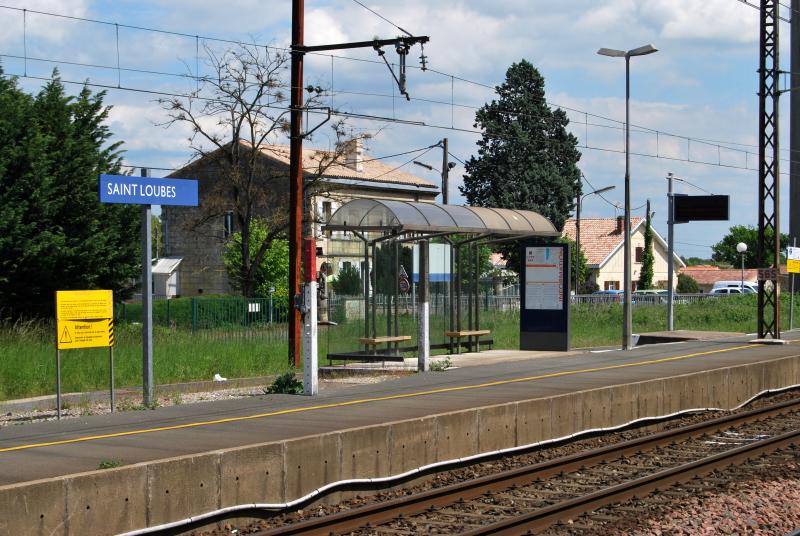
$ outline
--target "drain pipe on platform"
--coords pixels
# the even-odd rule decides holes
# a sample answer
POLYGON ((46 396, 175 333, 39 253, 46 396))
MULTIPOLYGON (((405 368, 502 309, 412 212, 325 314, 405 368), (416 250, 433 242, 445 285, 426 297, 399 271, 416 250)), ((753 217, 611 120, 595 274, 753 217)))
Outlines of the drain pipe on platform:
POLYGON ((485 458, 510 454, 571 439, 576 439, 589 434, 611 432, 639 423, 664 421, 685 414, 718 411, 734 411, 743 407, 762 396, 800 388, 800 383, 786 387, 762 391, 729 410, 722 408, 700 408, 688 409, 661 416, 637 418, 626 423, 610 427, 589 429, 557 438, 550 439, 525 445, 492 451, 430 464, 398 474, 385 477, 352 479, 343 480, 327 484, 293 501, 282 503, 255 503, 236 505, 204 513, 181 520, 119 534, 118 536, 138 536, 178 528, 218 516, 244 510, 259 510, 280 511, 297 506, 338 487, 356 484, 387 483, 439 468, 471 462, 477 462, 485 458))

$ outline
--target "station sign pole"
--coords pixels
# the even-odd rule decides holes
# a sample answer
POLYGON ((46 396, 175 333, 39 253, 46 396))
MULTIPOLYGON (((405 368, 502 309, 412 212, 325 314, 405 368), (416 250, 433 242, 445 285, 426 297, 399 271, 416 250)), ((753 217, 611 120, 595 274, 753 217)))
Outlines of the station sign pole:
MULTIPOLYGON (((153 403, 154 390, 153 381, 153 351, 152 310, 152 204, 142 204, 142 213, 141 237, 142 243, 142 267, 141 280, 142 302, 142 341, 143 363, 143 405, 150 408, 153 403)), ((141 177, 147 177, 149 171, 145 168, 141 168, 141 177)))
POLYGON ((149 178, 147 168, 141 168, 142 177, 111 175, 100 175, 100 202, 115 204, 137 204, 142 206, 141 240, 142 244, 142 271, 141 280, 142 304, 143 404, 150 407, 154 401, 154 387, 152 319, 152 205, 173 206, 198 206, 198 181, 193 179, 149 178))

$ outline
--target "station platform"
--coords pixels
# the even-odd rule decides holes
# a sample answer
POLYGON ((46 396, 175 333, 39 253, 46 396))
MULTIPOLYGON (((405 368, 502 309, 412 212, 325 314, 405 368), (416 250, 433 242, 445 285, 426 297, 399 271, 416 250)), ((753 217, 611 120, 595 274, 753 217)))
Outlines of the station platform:
POLYGON ((453 370, 396 377, 387 381, 322 392, 318 397, 271 395, 8 427, 0 430, 0 534, 49 534, 118 533, 173 521, 231 505, 291 501, 329 483, 349 478, 386 477, 432 463, 563 437, 584 430, 615 426, 646 417, 656 417, 694 408, 732 408, 760 392, 800 384, 800 332, 785 333, 786 345, 755 345, 745 336, 649 345, 625 352, 614 349, 579 350, 563 353, 488 352, 476 355, 452 356, 453 370), (98 471, 100 463, 111 460, 122 466, 98 471))

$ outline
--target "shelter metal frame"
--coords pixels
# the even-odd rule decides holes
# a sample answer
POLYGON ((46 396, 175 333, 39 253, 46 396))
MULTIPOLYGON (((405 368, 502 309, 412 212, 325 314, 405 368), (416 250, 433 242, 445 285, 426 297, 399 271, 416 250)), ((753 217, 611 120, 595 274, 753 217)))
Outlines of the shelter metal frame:
MULTIPOLYGON (((378 245, 392 240, 395 249, 394 284, 384 304, 387 334, 399 335, 398 307, 399 287, 399 249, 402 244, 440 238, 450 245, 449 331, 462 331, 462 281, 468 277, 467 331, 478 331, 480 322, 479 264, 479 246, 486 244, 536 237, 557 238, 560 234, 549 220, 537 213, 530 211, 449 205, 376 199, 356 199, 341 206, 329 219, 323 230, 350 232, 363 242, 364 266, 364 338, 377 338, 376 270, 372 269, 378 245), (461 255, 463 247, 468 247, 468 266, 466 275, 462 273, 461 255), (464 240, 455 240, 455 235, 469 235, 464 240)), ((365 345, 359 353, 335 354, 337 359, 356 359, 399 360, 400 351, 415 351, 416 347, 399 348, 399 342, 393 341, 383 350, 365 345)), ((464 343, 470 351, 479 344, 479 336, 468 336, 465 342, 451 336, 449 343, 434 346, 448 348, 450 353, 460 349, 464 343)), ((420 267, 420 273, 427 277, 427 267, 420 267)))

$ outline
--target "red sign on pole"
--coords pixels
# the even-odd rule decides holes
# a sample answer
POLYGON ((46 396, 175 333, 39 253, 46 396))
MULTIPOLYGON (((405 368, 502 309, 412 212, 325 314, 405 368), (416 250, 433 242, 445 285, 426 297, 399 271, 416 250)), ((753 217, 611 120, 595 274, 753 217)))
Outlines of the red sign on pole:
POLYGON ((304 280, 306 282, 316 281, 316 241, 312 238, 303 238, 303 258, 304 280))

